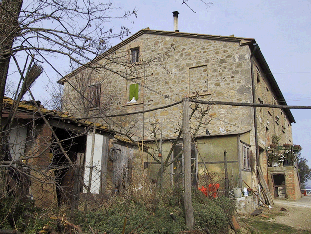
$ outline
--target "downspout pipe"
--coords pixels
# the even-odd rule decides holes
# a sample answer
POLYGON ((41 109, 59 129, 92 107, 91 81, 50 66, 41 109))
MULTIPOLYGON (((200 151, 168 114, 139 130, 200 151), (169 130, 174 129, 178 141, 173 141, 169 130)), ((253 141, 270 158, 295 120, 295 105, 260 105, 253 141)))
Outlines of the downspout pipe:
MULTIPOLYGON (((254 42, 253 46, 253 50, 250 56, 251 68, 252 89, 253 103, 257 102, 256 101, 256 90, 254 76, 254 68, 253 70, 254 64, 253 57, 255 53, 259 48, 258 44, 254 42)), ((260 162, 259 157, 259 152, 258 135, 258 131, 257 114, 257 109, 258 108, 254 107, 254 120, 255 138, 256 156, 256 164, 258 167, 260 162)))

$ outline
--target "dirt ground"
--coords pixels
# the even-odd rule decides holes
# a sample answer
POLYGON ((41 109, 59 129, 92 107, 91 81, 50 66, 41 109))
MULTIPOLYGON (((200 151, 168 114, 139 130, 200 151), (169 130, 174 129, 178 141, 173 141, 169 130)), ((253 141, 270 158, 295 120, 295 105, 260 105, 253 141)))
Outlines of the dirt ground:
POLYGON ((273 209, 281 211, 280 210, 282 207, 286 209, 286 211, 282 211, 279 213, 281 214, 274 217, 274 221, 278 223, 287 225, 293 227, 297 229, 311 230, 311 196, 304 196, 299 200, 295 201, 281 200, 274 200, 274 205, 273 209))
POLYGON ((283 233, 290 234, 298 233, 301 234, 311 234, 311 196, 307 197, 302 197, 300 200, 296 201, 281 200, 275 199, 273 207, 259 207, 257 211, 257 215, 242 215, 236 217, 240 226, 240 234, 258 233, 271 234, 269 233, 285 234, 283 233))

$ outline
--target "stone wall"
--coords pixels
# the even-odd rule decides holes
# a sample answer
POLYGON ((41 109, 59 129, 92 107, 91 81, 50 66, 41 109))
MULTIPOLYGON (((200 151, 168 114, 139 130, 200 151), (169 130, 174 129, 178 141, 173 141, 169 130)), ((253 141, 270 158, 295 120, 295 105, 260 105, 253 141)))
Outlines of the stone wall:
MULTIPOLYGON (((261 108, 257 108, 257 124, 258 142, 260 149, 260 162, 264 177, 268 184, 268 174, 267 157, 266 150, 272 143, 272 139, 274 135, 279 138, 279 145, 288 144, 293 144, 292 135, 292 127, 290 122, 285 113, 283 109, 263 107, 261 108)), ((255 99, 256 103, 267 104, 273 104, 277 105, 278 103, 270 85, 265 74, 261 69, 257 62, 255 61, 253 69, 254 76, 255 94, 255 99)))
MULTIPOLYGON (((67 101, 66 110, 78 116, 104 116, 101 119, 95 118, 90 120, 107 124, 113 129, 126 134, 136 140, 153 140, 159 137, 161 131, 163 139, 171 139, 177 136, 181 127, 182 119, 182 104, 177 105, 167 108, 141 114, 130 115, 108 118, 104 117, 108 116, 143 111, 168 105, 179 101, 186 97, 196 97, 202 100, 209 100, 252 103, 253 99, 252 85, 255 85, 255 102, 259 103, 278 104, 276 98, 264 72, 254 57, 250 58, 251 52, 249 46, 242 46, 237 42, 148 34, 144 34, 126 43, 108 56, 98 61, 95 65, 98 69, 94 70, 86 69, 72 77, 69 81, 73 84, 84 76, 88 84, 100 83, 101 87, 101 108, 83 110, 84 104, 79 103, 76 91, 65 81, 64 97, 67 101), (129 89, 131 84, 139 84, 139 93, 137 102, 129 104, 129 89), (131 51, 135 48, 139 48, 139 61, 131 64, 131 51), (253 63, 253 78, 251 73, 253 63)), ((246 107, 237 107, 216 105, 212 106, 199 105, 191 120, 192 134, 197 130, 197 136, 215 136, 233 134, 239 134, 249 132, 247 142, 251 147, 251 151, 255 154, 254 108, 246 107), (202 113, 206 114, 201 120, 202 113)), ((292 143, 292 134, 291 125, 283 110, 270 108, 257 108, 258 142, 260 149, 260 161, 264 177, 268 181, 266 148, 271 144, 273 135, 280 136, 280 143, 292 143)), ((256 180, 248 181, 250 186, 256 186, 256 180)), ((248 179, 250 172, 243 172, 248 179)), ((192 110, 196 106, 192 104, 192 110)))
MULTIPOLYGON (((106 101, 105 96, 113 95, 113 101, 109 109, 104 114, 111 115, 146 110, 170 104, 178 101, 187 96, 195 96, 203 100, 215 100, 239 102, 252 102, 250 50, 248 46, 240 46, 239 43, 212 40, 144 34, 122 47, 107 58, 99 61, 100 65, 106 68, 97 71, 93 79, 102 85, 102 104, 106 101), (139 83, 139 98, 136 103, 128 104, 129 86, 134 83, 139 83), (140 61, 136 63, 130 63, 130 50, 137 47, 140 51, 140 61)), ((130 129, 136 139, 142 139, 142 129, 144 123, 144 139, 152 139, 152 123, 159 123, 162 127, 163 138, 172 138, 176 136, 181 125, 181 118, 182 106, 178 105, 173 107, 152 112, 146 113, 143 120, 142 114, 123 117, 115 117, 113 121, 114 127, 119 130, 130 129)), ((208 130, 209 134, 214 135, 244 132, 251 130, 253 125, 252 108, 246 107, 211 106, 203 120, 204 125, 200 129, 197 135, 204 136, 208 130)), ((74 90, 65 82, 65 96, 73 96, 74 90)), ((200 114, 198 110, 192 121, 192 127, 196 128, 200 114)), ((208 106, 201 106, 199 110, 204 110, 208 106)), ((68 112, 74 108, 67 107, 68 112)))

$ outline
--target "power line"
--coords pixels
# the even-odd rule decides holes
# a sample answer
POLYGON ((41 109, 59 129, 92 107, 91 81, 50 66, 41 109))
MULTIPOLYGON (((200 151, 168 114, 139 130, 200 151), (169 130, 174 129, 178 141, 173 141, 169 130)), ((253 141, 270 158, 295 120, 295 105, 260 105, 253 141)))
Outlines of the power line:
MULTIPOLYGON (((199 104, 216 105, 240 106, 251 107, 267 107, 271 108, 288 109, 311 109, 311 106, 298 106, 278 105, 270 104, 250 103, 242 103, 234 102, 214 101, 207 101, 195 99, 190 99, 190 102, 199 103, 199 104)), ((133 112, 129 113, 125 113, 113 115, 106 115, 106 117, 116 117, 132 115, 141 114, 158 110, 162 109, 166 109, 179 104, 183 102, 183 100, 179 101, 171 104, 155 108, 142 111, 133 112)), ((78 118, 79 119, 85 119, 98 118, 102 118, 99 116, 94 116, 96 117, 92 117, 78 118)), ((216 119, 220 120, 219 118, 216 119)), ((225 123, 229 124, 228 122, 225 123)))
MULTIPOLYGON (((159 107, 147 110, 134 112, 128 113, 119 114, 113 115, 106 115, 106 117, 116 117, 132 115, 144 113, 150 112, 161 109, 165 109, 179 104, 182 103, 182 100, 171 104, 159 107)), ((94 116, 96 117, 92 117, 78 118, 79 119, 85 119, 98 118, 102 118, 99 116, 94 116)))
POLYGON ((310 74, 311 72, 274 72, 274 74, 310 74))
POLYGON ((215 101, 206 101, 194 99, 190 99, 191 102, 203 104, 214 105, 223 105, 236 106, 255 107, 267 107, 271 108, 290 109, 311 109, 311 106, 298 106, 280 105, 269 104, 251 103, 243 103, 233 102, 215 101))

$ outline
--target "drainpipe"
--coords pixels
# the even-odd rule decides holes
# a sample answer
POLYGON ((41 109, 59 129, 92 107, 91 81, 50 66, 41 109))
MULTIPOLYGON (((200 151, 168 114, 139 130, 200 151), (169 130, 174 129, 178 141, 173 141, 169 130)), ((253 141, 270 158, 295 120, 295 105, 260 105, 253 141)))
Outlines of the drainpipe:
MULTIPOLYGON (((254 54, 258 48, 258 44, 256 43, 252 45, 254 45, 254 48, 250 56, 251 66, 251 71, 252 87, 252 91, 253 101, 254 105, 256 101, 255 84, 254 77, 254 73, 253 69, 254 63, 252 57, 253 59, 254 54)), ((258 136, 258 131, 257 126, 258 128, 257 119, 257 110, 255 106, 254 109, 254 122, 255 134, 255 138, 256 156, 256 165, 259 166, 259 153, 258 136)))
POLYGON ((179 32, 178 27, 178 16, 179 12, 177 11, 173 11, 175 12, 171 12, 173 13, 174 23, 174 30, 175 32, 179 32))

